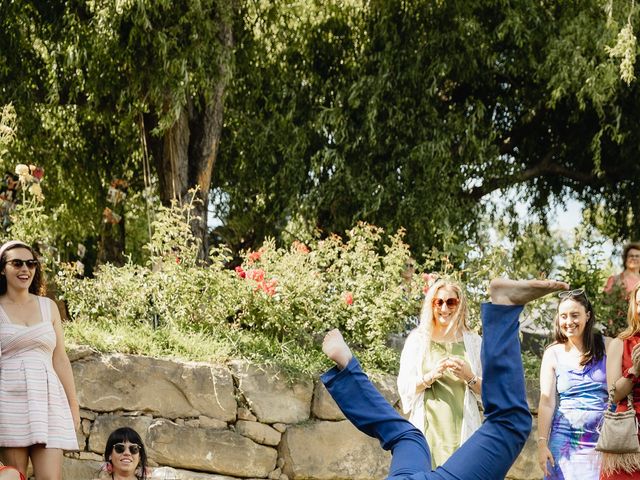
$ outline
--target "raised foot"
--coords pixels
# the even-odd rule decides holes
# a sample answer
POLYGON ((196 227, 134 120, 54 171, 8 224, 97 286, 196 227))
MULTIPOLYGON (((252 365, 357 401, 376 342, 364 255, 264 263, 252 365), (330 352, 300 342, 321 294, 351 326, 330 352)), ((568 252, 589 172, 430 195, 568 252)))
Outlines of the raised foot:
POLYGON ((338 329, 333 329, 326 334, 323 341, 322 348, 323 352, 333 361, 335 362, 340 369, 344 369, 347 365, 353 356, 341 333, 338 329))
POLYGON ((557 291, 568 290, 569 286, 567 283, 553 280, 513 280, 505 278, 500 278, 491 280, 490 287, 490 296, 492 304, 511 305, 523 305, 531 301, 557 291))

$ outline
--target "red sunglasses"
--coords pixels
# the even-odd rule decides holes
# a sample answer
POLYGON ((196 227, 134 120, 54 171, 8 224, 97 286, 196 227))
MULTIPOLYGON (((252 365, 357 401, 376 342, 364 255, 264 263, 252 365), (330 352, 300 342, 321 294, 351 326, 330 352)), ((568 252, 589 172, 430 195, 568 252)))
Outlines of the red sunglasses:
POLYGON ((453 297, 445 300, 440 298, 434 299, 433 302, 433 306, 438 308, 442 308, 443 305, 446 304, 448 308, 453 308, 457 306, 460 302, 461 301, 457 298, 453 298, 453 297))

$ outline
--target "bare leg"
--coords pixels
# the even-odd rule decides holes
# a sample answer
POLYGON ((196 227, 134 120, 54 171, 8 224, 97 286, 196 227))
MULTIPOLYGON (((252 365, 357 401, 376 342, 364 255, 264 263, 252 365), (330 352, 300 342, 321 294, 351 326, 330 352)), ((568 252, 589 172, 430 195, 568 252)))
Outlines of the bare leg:
POLYGON ((8 466, 12 466, 18 469, 20 473, 26 477, 27 469, 28 468, 29 454, 27 447, 7 447, 2 449, 0 457, 3 463, 8 466))
POLYGON ((35 445, 30 448, 30 454, 34 470, 34 473, 37 480, 62 480, 62 473, 63 453, 61 449, 49 448, 45 448, 44 445, 35 445))

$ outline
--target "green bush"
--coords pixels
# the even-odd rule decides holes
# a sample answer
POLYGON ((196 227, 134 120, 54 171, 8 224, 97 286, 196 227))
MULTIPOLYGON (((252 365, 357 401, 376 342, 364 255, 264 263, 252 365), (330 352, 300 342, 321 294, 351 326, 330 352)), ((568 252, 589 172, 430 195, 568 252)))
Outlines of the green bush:
POLYGON ((277 362, 294 370, 309 371, 322 363, 319 342, 324 332, 332 328, 340 328, 365 365, 374 369, 392 369, 397 363, 397 353, 385 345, 390 333, 402 330, 408 318, 419 310, 421 284, 415 275, 408 279, 402 277, 410 258, 408 246, 402 241, 403 232, 387 237, 381 229, 361 223, 350 231, 346 242, 335 236, 306 245, 295 243, 288 248, 277 248, 273 241, 268 241, 257 251, 245 252, 242 263, 235 271, 224 268, 229 259, 224 249, 212 251, 210 265, 202 266, 197 263, 197 246, 186 227, 185 209, 175 207, 160 213, 149 247, 151 255, 148 265, 101 266, 92 279, 79 279, 73 267, 63 268, 57 276, 58 291, 66 302, 73 322, 67 326, 67 337, 78 343, 90 343, 102 350, 116 350, 147 354, 151 353, 176 354, 199 359, 222 359, 229 354, 277 362), (184 345, 184 338, 191 338, 193 342, 224 344, 221 353, 184 345), (154 337, 154 346, 140 339, 154 337), (119 334, 119 331, 131 333, 135 340, 119 334), (134 327, 139 327, 139 334, 133 334, 134 327))

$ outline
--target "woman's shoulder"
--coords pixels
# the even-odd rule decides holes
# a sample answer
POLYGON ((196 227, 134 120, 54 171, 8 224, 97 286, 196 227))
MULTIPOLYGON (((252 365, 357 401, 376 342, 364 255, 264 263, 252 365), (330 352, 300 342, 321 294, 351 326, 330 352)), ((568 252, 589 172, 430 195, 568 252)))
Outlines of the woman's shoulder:
POLYGON ((549 361, 553 361, 555 363, 559 355, 565 354, 565 344, 556 342, 554 342, 546 347, 543 354, 543 360, 549 361))

